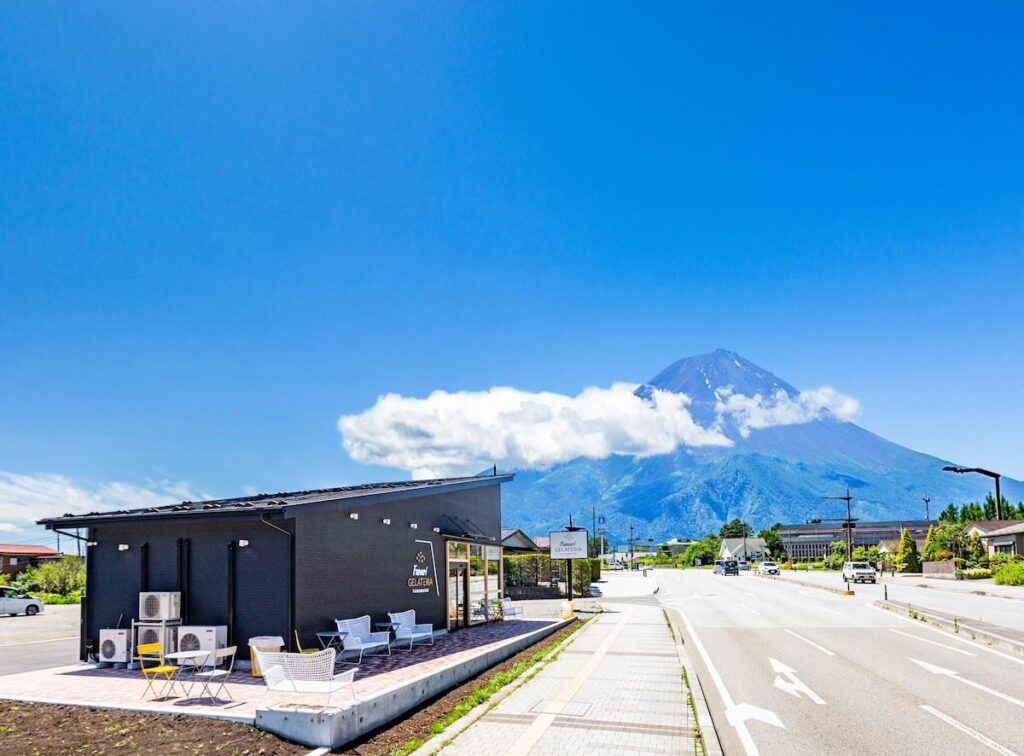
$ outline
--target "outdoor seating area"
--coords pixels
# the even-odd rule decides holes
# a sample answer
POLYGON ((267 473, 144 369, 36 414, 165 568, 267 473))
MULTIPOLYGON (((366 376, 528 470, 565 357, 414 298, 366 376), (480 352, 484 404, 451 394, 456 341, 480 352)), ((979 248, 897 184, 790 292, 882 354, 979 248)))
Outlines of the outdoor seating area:
MULTIPOLYGON (((262 700, 267 708, 324 711, 329 697, 340 691, 346 694, 330 700, 331 709, 344 708, 368 701, 435 674, 448 673, 469 661, 496 658, 504 647, 526 642, 523 636, 551 632, 562 623, 551 620, 530 620, 521 622, 492 623, 437 637, 433 644, 418 643, 400 653, 387 654, 380 648, 373 654, 364 654, 358 668, 340 662, 335 647, 308 654, 255 651, 263 677, 254 677, 250 671, 233 669, 234 647, 203 653, 192 659, 161 657, 158 652, 145 662, 148 670, 104 667, 86 664, 0 676, 0 698, 48 703, 207 716, 253 723, 262 700)), ((406 649, 409 643, 403 633, 401 644, 406 649)))

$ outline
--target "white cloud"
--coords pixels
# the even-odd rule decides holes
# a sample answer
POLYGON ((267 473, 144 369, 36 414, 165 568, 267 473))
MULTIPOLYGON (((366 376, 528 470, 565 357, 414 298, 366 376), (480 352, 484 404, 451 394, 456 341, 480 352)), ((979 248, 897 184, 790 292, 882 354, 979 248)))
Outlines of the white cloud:
POLYGON ((95 511, 156 506, 171 504, 187 499, 196 500, 204 497, 193 492, 186 482, 162 481, 148 481, 143 485, 115 481, 91 485, 73 483, 67 476, 56 474, 22 474, 0 471, 0 532, 18 532, 32 527, 36 520, 70 513, 79 514, 95 511))
POLYGON ((691 399, 682 394, 655 390, 649 400, 635 395, 636 384, 617 383, 608 388, 587 388, 575 397, 549 392, 534 393, 499 386, 485 391, 451 393, 439 390, 422 399, 390 394, 380 397, 373 407, 359 414, 342 416, 338 422, 346 451, 358 462, 409 469, 415 478, 477 473, 493 464, 506 468, 544 468, 579 457, 602 459, 614 454, 645 456, 669 453, 679 446, 727 446, 733 443, 719 431, 698 426, 687 409, 691 399))
POLYGON ((740 434, 745 438, 754 430, 784 425, 801 424, 829 417, 842 421, 849 421, 859 412, 859 402, 855 398, 841 394, 828 386, 816 389, 802 391, 793 398, 781 389, 768 399, 760 394, 749 396, 734 393, 728 388, 718 390, 719 399, 716 405, 716 411, 720 418, 727 417, 732 420, 740 434))

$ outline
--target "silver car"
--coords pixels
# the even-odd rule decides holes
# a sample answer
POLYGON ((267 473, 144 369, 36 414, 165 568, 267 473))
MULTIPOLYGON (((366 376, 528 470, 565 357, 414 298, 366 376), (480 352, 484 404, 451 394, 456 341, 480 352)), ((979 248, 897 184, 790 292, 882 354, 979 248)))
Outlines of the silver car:
POLYGON ((39 599, 28 595, 14 588, 8 587, 0 587, 0 614, 8 614, 12 616, 23 614, 30 616, 36 615, 43 610, 43 602, 39 599))
POLYGON ((846 562, 843 567, 843 580, 856 583, 859 582, 876 582, 876 573, 874 567, 867 562, 846 562))

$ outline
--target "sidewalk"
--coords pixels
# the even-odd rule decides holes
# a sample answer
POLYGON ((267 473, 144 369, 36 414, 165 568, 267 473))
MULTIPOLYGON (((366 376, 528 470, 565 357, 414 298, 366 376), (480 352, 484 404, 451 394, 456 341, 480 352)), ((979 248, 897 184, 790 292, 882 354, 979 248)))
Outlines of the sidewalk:
POLYGON ((462 733, 441 753, 447 756, 490 754, 554 756, 613 754, 695 753, 695 745, 678 656, 660 607, 611 603, 592 625, 581 631, 556 660, 462 733))

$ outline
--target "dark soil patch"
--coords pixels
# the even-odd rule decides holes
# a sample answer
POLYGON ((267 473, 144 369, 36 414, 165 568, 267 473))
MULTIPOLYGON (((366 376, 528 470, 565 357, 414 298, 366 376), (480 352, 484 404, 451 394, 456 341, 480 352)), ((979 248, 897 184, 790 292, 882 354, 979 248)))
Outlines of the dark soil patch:
POLYGON ((413 739, 426 740, 432 736, 431 726, 446 717, 459 704, 478 688, 486 684, 491 678, 525 660, 550 644, 556 643, 577 628, 575 622, 528 647, 506 660, 439 696, 429 700, 419 708, 406 714, 404 718, 371 733, 338 751, 351 756, 388 756, 413 739))
POLYGON ((114 710, 99 710, 80 707, 28 703, 0 700, 0 753, 4 756, 146 753, 158 756, 165 754, 230 754, 240 756, 279 756, 308 753, 310 749, 287 742, 247 724, 192 716, 147 714, 114 710))

